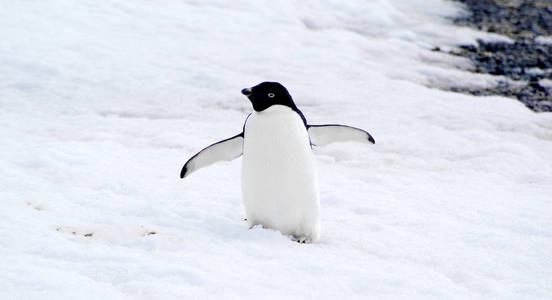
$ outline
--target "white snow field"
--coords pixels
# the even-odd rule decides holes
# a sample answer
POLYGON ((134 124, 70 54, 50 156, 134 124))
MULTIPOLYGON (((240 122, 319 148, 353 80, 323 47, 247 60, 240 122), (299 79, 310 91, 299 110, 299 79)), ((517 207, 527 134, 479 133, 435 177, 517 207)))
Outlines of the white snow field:
POLYGON ((452 2, 437 0, 312 1, 48 0, 40 1, 2 1, 0 9, 0 299, 306 299, 552 299, 552 114, 531 112, 516 100, 499 97, 475 97, 438 90, 429 86, 487 86, 498 78, 461 71, 471 68, 469 61, 430 50, 436 46, 446 50, 460 43, 474 43, 476 38, 505 39, 452 26, 449 17, 464 11, 452 2), (180 180, 180 168, 191 155, 212 143, 239 133, 251 106, 240 90, 268 80, 284 83, 311 124, 341 123, 366 129, 375 137, 376 145, 345 143, 315 149, 322 207, 322 238, 315 244, 298 244, 278 232, 246 225, 240 197, 240 159, 211 166, 180 180))

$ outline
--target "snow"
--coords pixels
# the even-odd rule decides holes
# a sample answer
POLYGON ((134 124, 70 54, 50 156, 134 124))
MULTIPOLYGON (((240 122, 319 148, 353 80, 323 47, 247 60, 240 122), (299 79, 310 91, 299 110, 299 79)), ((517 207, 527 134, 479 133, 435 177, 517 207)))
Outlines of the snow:
POLYGON ((552 80, 550 79, 548 79, 544 78, 539 81, 539 84, 544 87, 551 88, 552 88, 552 80))
POLYGON ((552 44, 552 36, 539 36, 535 38, 535 40, 537 43, 546 44, 552 44))
POLYGON ((46 1, 6 1, 0 11, 0 196, 3 206, 0 212, 0 299, 48 299, 325 298, 544 299, 552 293, 552 115, 533 113, 515 100, 499 97, 475 97, 442 91, 430 86, 488 86, 501 78, 456 70, 470 66, 468 61, 429 50, 498 37, 451 25, 449 17, 466 12, 456 4, 440 0, 416 1, 245 1, 46 1), (182 180, 178 178, 183 163, 204 146, 239 133, 251 106, 239 90, 268 79, 285 84, 310 123, 341 123, 369 130, 377 144, 334 144, 315 149, 321 198, 322 240, 310 245, 297 244, 276 231, 247 227, 240 197, 240 159, 205 168, 182 180))

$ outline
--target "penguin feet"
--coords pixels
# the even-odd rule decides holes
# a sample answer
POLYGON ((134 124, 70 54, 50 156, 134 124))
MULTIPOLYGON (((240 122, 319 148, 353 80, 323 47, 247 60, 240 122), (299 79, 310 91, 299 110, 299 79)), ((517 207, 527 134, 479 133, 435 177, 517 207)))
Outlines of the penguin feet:
POLYGON ((307 243, 307 244, 312 242, 311 238, 306 236, 298 237, 292 236, 292 240, 299 243, 303 243, 303 244, 307 243))

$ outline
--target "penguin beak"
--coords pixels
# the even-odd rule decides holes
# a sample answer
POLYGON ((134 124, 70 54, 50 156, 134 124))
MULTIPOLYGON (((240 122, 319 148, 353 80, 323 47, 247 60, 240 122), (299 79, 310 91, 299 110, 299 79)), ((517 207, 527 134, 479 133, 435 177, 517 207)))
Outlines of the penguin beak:
POLYGON ((245 88, 241 90, 241 93, 246 96, 248 96, 252 94, 252 92, 251 88, 245 88))

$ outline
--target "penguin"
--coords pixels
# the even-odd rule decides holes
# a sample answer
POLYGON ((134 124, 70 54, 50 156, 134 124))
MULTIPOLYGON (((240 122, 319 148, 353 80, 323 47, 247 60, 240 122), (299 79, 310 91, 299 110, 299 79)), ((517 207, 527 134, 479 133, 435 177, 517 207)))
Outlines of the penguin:
POLYGON ((254 111, 247 116, 241 133, 208 146, 190 158, 183 166, 180 177, 184 178, 196 171, 219 161, 228 161, 243 156, 241 175, 242 200, 249 228, 259 225, 265 228, 277 230, 300 243, 309 243, 317 241, 320 237, 320 205, 315 162, 312 146, 323 146, 334 142, 353 141, 375 144, 375 140, 367 131, 351 126, 336 124, 312 125, 307 123, 305 116, 297 107, 287 89, 278 82, 263 82, 255 86, 242 89, 241 93, 247 97, 251 103, 254 111))

